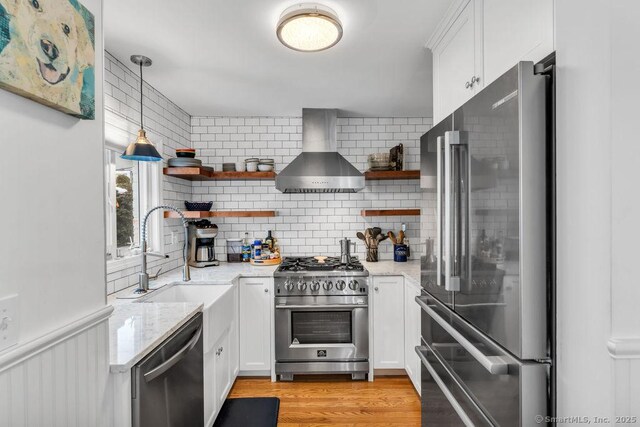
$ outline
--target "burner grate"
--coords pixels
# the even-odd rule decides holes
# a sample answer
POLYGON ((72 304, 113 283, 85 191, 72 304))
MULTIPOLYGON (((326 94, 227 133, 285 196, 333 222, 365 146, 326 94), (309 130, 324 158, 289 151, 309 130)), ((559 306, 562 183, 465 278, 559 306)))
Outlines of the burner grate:
POLYGON ((349 265, 341 264, 339 257, 327 257, 322 263, 313 257, 285 257, 278 269, 278 271, 294 272, 317 271, 334 271, 338 272, 351 271, 364 271, 364 268, 360 262, 356 259, 349 265))

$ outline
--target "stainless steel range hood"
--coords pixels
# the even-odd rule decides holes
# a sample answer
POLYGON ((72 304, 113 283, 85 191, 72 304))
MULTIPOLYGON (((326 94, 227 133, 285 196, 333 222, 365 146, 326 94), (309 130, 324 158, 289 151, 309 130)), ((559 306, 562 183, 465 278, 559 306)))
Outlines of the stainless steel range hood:
POLYGON ((276 189, 285 193, 321 193, 354 192, 362 190, 365 186, 364 175, 337 152, 337 109, 303 109, 303 134, 302 153, 297 157, 276 176, 276 189))

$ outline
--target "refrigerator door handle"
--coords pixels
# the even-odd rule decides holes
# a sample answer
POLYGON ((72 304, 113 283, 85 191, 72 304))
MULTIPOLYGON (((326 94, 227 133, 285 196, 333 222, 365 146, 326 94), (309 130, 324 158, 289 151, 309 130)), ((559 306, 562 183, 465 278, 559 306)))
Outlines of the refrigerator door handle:
POLYGON ((488 356, 483 353, 445 320, 440 316, 430 307, 427 304, 424 297, 416 297, 415 300, 426 313, 435 321, 453 338, 485 368, 490 373, 496 375, 501 375, 508 374, 509 362, 500 356, 488 356))
POLYGON ((458 179, 460 164, 458 160, 459 156, 454 155, 454 150, 461 145, 460 131, 447 131, 444 137, 444 231, 443 235, 444 245, 444 251, 443 255, 445 270, 444 274, 446 290, 454 292, 460 291, 461 274, 460 272, 462 261, 461 257, 460 220, 461 213, 459 204, 454 202, 460 198, 461 186, 458 179), (451 191, 454 186, 459 190, 451 191), (453 228, 455 224, 456 230, 455 234, 453 228))
POLYGON ((427 370, 442 392, 457 414, 463 422, 466 427, 473 427, 474 424, 462 407, 455 398, 451 391, 447 387, 440 377, 429 363, 424 354, 427 350, 427 348, 423 346, 416 346, 415 350, 419 357, 423 365, 427 370))
POLYGON ((436 283, 438 287, 443 287, 442 278, 442 263, 444 262, 443 251, 443 236, 442 232, 443 226, 442 224, 443 220, 442 210, 443 196, 443 157, 443 136, 438 136, 436 140, 437 142, 437 171, 436 175, 437 189, 437 216, 436 214, 437 222, 437 263, 437 274, 436 283))

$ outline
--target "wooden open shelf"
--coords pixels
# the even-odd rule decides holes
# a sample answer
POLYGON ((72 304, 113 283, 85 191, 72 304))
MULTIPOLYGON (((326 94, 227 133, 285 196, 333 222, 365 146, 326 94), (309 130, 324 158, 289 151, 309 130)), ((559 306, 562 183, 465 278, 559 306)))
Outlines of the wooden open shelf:
POLYGON ((361 216, 365 217, 382 216, 416 216, 420 215, 420 209, 391 209, 387 210, 361 210, 361 216))
POLYGON ((222 172, 214 171, 209 168, 201 167, 168 167, 163 169, 164 175, 171 176, 192 181, 228 180, 273 180, 276 176, 276 172, 239 172, 235 171, 231 172, 222 172))
POLYGON ((403 171, 366 171, 364 174, 366 180, 385 180, 408 179, 420 179, 420 170, 405 170, 403 171))
MULTIPOLYGON (((182 211, 184 216, 189 219, 213 218, 218 217, 276 217, 276 211, 182 211)), ((180 218, 176 212, 170 211, 164 211, 164 218, 180 218)))

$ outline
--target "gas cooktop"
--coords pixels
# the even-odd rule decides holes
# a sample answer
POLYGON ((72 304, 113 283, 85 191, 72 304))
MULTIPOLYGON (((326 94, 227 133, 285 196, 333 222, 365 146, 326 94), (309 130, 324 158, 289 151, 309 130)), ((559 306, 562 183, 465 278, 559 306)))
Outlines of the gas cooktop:
POLYGON ((285 257, 275 273, 275 277, 282 276, 302 276, 307 275, 340 276, 344 275, 353 276, 367 276, 368 272, 360 262, 357 257, 352 257, 351 263, 343 265, 338 257, 285 257))

